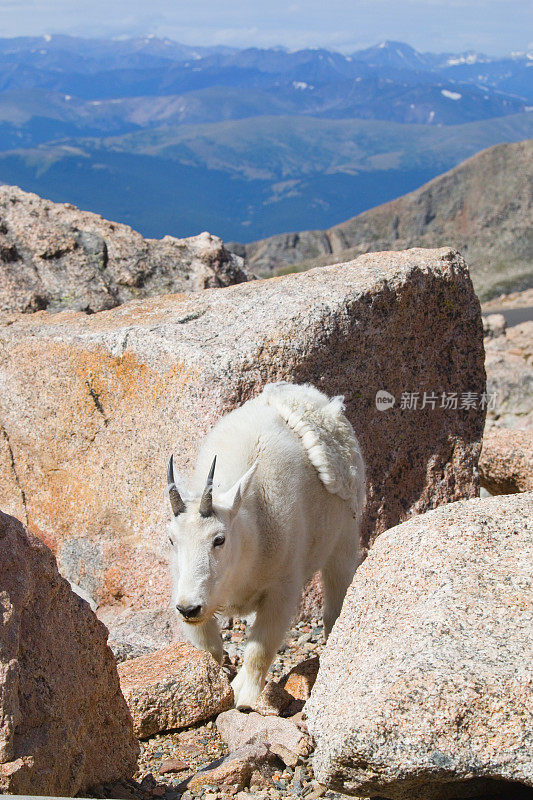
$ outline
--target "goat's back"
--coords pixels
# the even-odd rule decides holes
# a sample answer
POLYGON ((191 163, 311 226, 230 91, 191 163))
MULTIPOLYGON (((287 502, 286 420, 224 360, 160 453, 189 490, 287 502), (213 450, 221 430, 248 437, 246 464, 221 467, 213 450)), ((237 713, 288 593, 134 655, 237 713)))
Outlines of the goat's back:
POLYGON ((307 460, 297 436, 286 424, 276 409, 264 404, 260 395, 242 405, 220 419, 206 437, 200 449, 192 482, 192 489, 197 493, 202 491, 213 456, 217 456, 214 486, 221 491, 228 489, 258 460, 256 480, 269 480, 271 486, 282 480, 291 482, 290 475, 294 478, 302 472, 302 466, 307 460))
POLYGON ((194 489, 201 492, 213 456, 217 454, 216 486, 223 491, 232 485, 258 459, 258 477, 267 472, 270 480, 282 481, 287 491, 298 488, 294 483, 301 484, 301 478, 309 480, 311 464, 320 481, 327 491, 353 503, 359 509, 364 501, 364 464, 360 448, 351 425, 344 414, 343 397, 330 398, 309 384, 300 385, 284 382, 266 385, 260 395, 221 418, 206 438, 200 451, 194 477, 194 489))

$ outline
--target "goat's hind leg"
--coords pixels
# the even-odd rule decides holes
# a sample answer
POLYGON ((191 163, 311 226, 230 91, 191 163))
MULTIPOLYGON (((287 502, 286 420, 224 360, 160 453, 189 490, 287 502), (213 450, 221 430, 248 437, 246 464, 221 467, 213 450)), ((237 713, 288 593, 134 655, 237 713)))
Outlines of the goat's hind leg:
POLYGON ((338 542, 329 559, 321 571, 324 593, 323 620, 325 637, 328 637, 335 622, 341 611, 346 592, 352 580, 360 560, 358 539, 347 538, 338 542))
POLYGON ((262 602, 256 613, 256 618, 251 630, 245 650, 243 664, 232 684, 235 700, 235 707, 240 708, 253 708, 264 686, 266 675, 294 615, 298 594, 296 590, 292 593, 272 592, 262 602))
POLYGON ((219 627, 216 618, 211 618, 204 623, 197 625, 193 625, 185 623, 182 626, 186 637, 189 642, 199 649, 210 652, 217 662, 221 665, 223 658, 223 645, 219 627))

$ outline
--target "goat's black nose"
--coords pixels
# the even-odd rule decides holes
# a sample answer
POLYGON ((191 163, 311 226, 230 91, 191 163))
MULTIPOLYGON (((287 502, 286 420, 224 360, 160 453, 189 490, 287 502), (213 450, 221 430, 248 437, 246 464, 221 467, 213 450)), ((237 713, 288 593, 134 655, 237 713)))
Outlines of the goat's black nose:
POLYGON ((193 606, 189 606, 185 607, 177 605, 176 607, 179 612, 185 619, 190 619, 194 618, 198 616, 201 610, 202 606, 200 605, 193 606))

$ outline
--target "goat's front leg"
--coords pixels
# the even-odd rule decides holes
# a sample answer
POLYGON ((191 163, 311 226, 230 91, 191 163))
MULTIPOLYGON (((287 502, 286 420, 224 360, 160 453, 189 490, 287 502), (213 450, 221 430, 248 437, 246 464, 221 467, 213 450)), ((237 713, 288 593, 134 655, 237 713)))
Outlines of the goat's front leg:
POLYGON ((213 617, 202 624, 194 625, 182 623, 182 629, 188 641, 199 649, 210 652, 217 662, 221 665, 223 658, 223 645, 219 627, 216 619, 213 617))
POLYGON ((256 618, 251 630, 244 653, 243 665, 232 683, 234 694, 236 708, 253 708, 264 686, 266 675, 271 664, 288 628, 295 611, 297 592, 290 596, 277 592, 273 592, 265 597, 256 613, 256 618))

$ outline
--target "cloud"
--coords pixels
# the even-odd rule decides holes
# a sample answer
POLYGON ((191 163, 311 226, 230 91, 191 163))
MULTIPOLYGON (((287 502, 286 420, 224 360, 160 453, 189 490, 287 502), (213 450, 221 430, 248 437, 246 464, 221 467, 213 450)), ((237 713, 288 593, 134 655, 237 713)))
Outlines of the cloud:
POLYGON ((500 53, 527 48, 527 32, 533 27, 533 13, 527 0, 327 0, 294 0, 288 3, 284 0, 197 0, 190 2, 171 0, 141 0, 57 0, 0 0, 3 35, 35 35, 61 32, 89 36, 111 36, 153 33, 191 44, 224 44, 242 47, 282 45, 291 48, 326 46, 349 52, 357 47, 374 44, 386 38, 405 41, 423 51, 434 50, 483 49, 488 52, 500 53))

